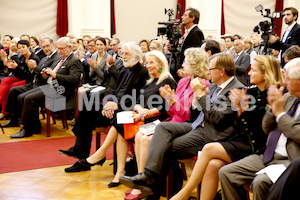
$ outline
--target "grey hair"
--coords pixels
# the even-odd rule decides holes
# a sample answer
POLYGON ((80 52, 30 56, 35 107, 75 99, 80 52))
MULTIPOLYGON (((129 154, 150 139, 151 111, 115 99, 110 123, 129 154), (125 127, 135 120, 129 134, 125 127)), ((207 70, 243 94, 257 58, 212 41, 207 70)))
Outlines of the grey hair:
POLYGON ((244 41, 241 39, 236 39, 235 41, 239 42, 241 45, 244 45, 244 41))
POLYGON ((125 43, 122 47, 122 51, 126 46, 130 52, 133 53, 134 57, 138 58, 138 62, 140 62, 142 58, 143 54, 142 55, 142 51, 139 45, 135 42, 129 42, 125 43))
POLYGON ((289 78, 294 79, 300 79, 300 58, 295 58, 293 59, 287 63, 284 67, 285 70, 287 71, 289 78))
POLYGON ((58 39, 56 43, 57 44, 61 42, 65 43, 67 46, 71 46, 72 47, 71 39, 68 37, 62 37, 58 39))

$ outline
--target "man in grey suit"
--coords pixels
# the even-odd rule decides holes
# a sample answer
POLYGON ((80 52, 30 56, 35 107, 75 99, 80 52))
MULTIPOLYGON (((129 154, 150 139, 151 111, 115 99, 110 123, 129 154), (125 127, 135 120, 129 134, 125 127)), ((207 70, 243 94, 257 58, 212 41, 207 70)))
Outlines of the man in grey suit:
POLYGON ((220 169, 219 174, 222 190, 222 199, 247 199, 247 192, 244 186, 250 186, 253 193, 253 200, 262 199, 266 199, 266 197, 272 184, 271 180, 265 173, 263 174, 256 175, 257 172, 266 167, 273 164, 280 164, 289 165, 291 161, 300 156, 300 111, 299 107, 300 89, 299 85, 300 77, 300 58, 297 58, 286 64, 286 81, 289 92, 283 95, 284 88, 277 89, 275 86, 270 86, 268 93, 268 102, 271 106, 271 110, 266 113, 263 119, 262 126, 266 134, 269 134, 266 149, 264 153, 259 155, 253 154, 243 159, 225 166, 220 169))
POLYGON ((177 159, 190 158, 197 155, 198 153, 206 143, 214 141, 224 141, 230 138, 234 133, 237 114, 232 108, 228 95, 229 91, 234 88, 240 88, 245 87, 235 77, 235 67, 233 59, 230 54, 220 53, 212 56, 210 62, 208 73, 211 77, 212 83, 207 94, 206 92, 204 80, 196 78, 191 81, 191 86, 194 91, 194 100, 190 112, 190 118, 193 123, 178 123, 162 122, 157 126, 150 145, 147 162, 145 168, 145 172, 132 177, 125 176, 121 176, 120 181, 127 186, 140 188, 144 194, 152 194, 154 186, 156 187, 168 169, 169 164, 171 159, 177 159))
POLYGON ((250 55, 248 54, 243 50, 244 46, 244 41, 240 39, 238 39, 234 41, 234 47, 235 53, 233 56, 235 62, 236 68, 236 76, 238 80, 242 83, 247 86, 249 85, 248 76, 248 70, 250 66, 250 55))

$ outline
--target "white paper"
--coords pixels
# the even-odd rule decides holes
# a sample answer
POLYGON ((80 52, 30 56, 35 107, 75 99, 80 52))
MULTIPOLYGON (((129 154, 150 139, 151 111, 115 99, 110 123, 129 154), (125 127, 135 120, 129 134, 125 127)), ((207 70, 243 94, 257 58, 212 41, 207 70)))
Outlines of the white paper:
POLYGON ((270 165, 257 172, 256 175, 266 173, 273 183, 275 183, 282 173, 285 171, 286 167, 282 164, 272 164, 274 165, 270 165))
POLYGON ((106 87, 100 86, 99 86, 95 88, 90 91, 91 93, 98 92, 106 89, 104 88, 106 87))
POLYGON ((125 124, 134 123, 133 114, 133 112, 131 111, 121 111, 123 112, 118 112, 117 115, 117 124, 125 124))
POLYGON ((82 86, 86 88, 94 88, 99 86, 97 85, 91 85, 87 83, 82 85, 82 86))

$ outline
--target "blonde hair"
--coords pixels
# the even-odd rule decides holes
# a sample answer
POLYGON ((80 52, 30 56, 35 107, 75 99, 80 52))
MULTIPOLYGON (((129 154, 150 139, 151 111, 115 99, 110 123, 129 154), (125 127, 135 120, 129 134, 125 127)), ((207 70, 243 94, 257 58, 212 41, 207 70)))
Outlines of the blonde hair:
POLYGON ((200 77, 205 79, 209 79, 207 72, 209 64, 209 59, 207 54, 202 49, 194 47, 193 47, 185 50, 184 54, 187 59, 188 59, 190 67, 191 70, 193 75, 196 77, 200 77))
MULTIPOLYGON (((156 85, 160 84, 162 81, 169 77, 173 79, 172 75, 170 74, 167 60, 165 56, 162 52, 157 50, 152 50, 154 51, 150 51, 145 54, 146 59, 150 56, 151 56, 155 57, 156 61, 160 64, 161 64, 161 68, 162 68, 157 82, 156 85)), ((154 78, 150 73, 150 77, 147 81, 146 84, 150 84, 154 79, 154 78)))
POLYGON ((271 56, 260 55, 256 55, 254 58, 254 61, 256 61, 258 65, 258 67, 262 74, 264 74, 265 82, 265 89, 268 89, 270 85, 281 86, 283 85, 283 77, 280 68, 280 64, 278 60, 275 57, 271 56))

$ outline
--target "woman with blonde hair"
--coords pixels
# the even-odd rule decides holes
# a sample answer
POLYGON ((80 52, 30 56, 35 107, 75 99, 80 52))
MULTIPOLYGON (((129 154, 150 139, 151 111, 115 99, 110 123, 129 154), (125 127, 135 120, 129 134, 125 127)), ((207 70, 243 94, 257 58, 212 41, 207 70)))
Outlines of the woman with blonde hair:
POLYGON ((283 79, 280 70, 280 65, 276 58, 269 56, 258 55, 254 57, 254 61, 249 72, 250 79, 250 83, 256 86, 245 89, 237 89, 231 90, 229 98, 237 109, 239 118, 238 133, 228 140, 220 142, 212 142, 205 145, 199 155, 188 183, 170 200, 183 200, 188 199, 192 191, 201 182, 200 200, 214 199, 217 191, 219 178, 218 177, 218 172, 221 167, 229 163, 233 162, 253 153, 262 150, 266 143, 266 136, 263 131, 261 125, 262 119, 265 113, 265 107, 267 103, 267 90, 270 85, 275 85, 279 87, 283 85, 283 79))
MULTIPOLYGON (((206 88, 209 84, 207 72, 209 63, 207 54, 199 48, 190 48, 185 51, 185 59, 183 65, 183 70, 186 76, 185 78, 180 79, 177 86, 176 91, 172 90, 170 86, 166 85, 160 88, 160 95, 167 101, 170 108, 167 112, 170 117, 164 121, 182 123, 189 119, 189 112, 194 96, 193 97, 194 92, 190 85, 190 81, 195 78, 202 78, 206 80, 206 88)), ((135 137, 135 150, 138 169, 138 173, 144 172, 144 168, 147 160, 147 156, 151 140, 153 135, 148 135, 138 132, 135 137)), ((128 197, 124 199, 135 199, 132 197, 138 197, 141 195, 141 191, 137 189, 126 191, 127 196, 128 197)))
POLYGON ((167 84, 172 88, 176 88, 176 84, 168 69, 168 64, 163 53, 158 51, 153 51, 146 54, 146 65, 150 77, 147 81, 140 95, 134 108, 135 113, 132 114, 133 116, 134 123, 129 125, 121 124, 117 124, 117 120, 113 119, 112 122, 111 127, 104 142, 98 150, 92 155, 86 159, 81 159, 72 166, 64 170, 67 172, 77 172, 90 170, 91 167, 97 164, 102 165, 105 161, 105 155, 110 146, 116 142, 117 156, 117 171, 114 178, 108 187, 116 187, 120 185, 119 178, 120 176, 125 174, 125 167, 128 150, 128 141, 134 138, 136 132, 127 131, 128 126, 132 127, 136 129, 143 120, 146 123, 154 121, 158 119, 162 121, 166 119, 168 115, 165 109, 165 101, 158 101, 162 99, 159 95, 159 88, 167 84))

